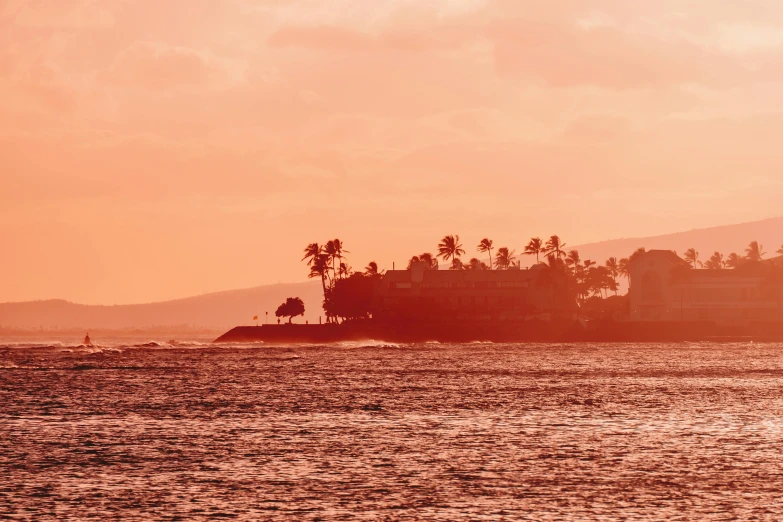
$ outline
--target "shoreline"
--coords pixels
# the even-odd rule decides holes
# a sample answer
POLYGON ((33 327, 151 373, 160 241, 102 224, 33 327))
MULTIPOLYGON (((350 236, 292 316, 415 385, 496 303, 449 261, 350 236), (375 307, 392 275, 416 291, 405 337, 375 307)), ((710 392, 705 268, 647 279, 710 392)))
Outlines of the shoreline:
POLYGON ((457 343, 484 342, 517 342, 536 343, 579 342, 608 343, 621 342, 647 343, 654 342, 783 342, 783 323, 760 323, 747 325, 725 326, 707 322, 659 322, 596 321, 584 326, 577 322, 556 321, 548 322, 527 322, 419 324, 393 325, 371 322, 317 325, 286 324, 235 327, 213 341, 217 344, 237 342, 306 343, 327 343, 371 340, 396 343, 450 342, 457 343))

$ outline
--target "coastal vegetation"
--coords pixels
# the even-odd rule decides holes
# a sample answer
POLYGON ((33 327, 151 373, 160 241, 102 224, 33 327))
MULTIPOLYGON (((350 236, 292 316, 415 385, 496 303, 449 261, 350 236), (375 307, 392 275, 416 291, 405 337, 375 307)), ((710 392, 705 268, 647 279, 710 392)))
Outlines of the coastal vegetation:
POLYGON ((298 297, 288 297, 285 302, 278 307, 275 313, 276 317, 280 318, 287 317, 289 320, 289 325, 292 321, 293 317, 299 316, 303 316, 305 312, 304 302, 298 297))
MULTIPOLYGON (((540 284, 551 286, 556 292, 579 305, 585 313, 596 314, 618 310, 627 305, 627 299, 618 295, 621 278, 630 279, 632 263, 648 251, 642 246, 625 258, 610 257, 601 264, 593 260, 582 259, 577 249, 566 250, 566 243, 557 235, 552 235, 545 241, 538 237, 531 238, 524 247, 523 255, 536 257, 535 265, 543 267, 540 284)), ((303 260, 309 267, 308 277, 320 280, 322 284, 323 306, 328 324, 369 318, 373 292, 376 284, 385 273, 374 260, 369 262, 363 271, 353 271, 347 262, 346 254, 350 253, 340 239, 333 239, 323 244, 311 243, 305 248, 303 260)), ((475 257, 463 262, 466 252, 458 234, 444 236, 437 245, 436 254, 426 252, 410 257, 406 267, 409 271, 414 265, 423 264, 426 270, 438 270, 442 260, 450 270, 478 271, 483 270, 522 270, 521 263, 514 250, 506 246, 496 248, 493 240, 485 238, 478 243, 476 251, 486 255, 487 263, 475 257)), ((716 251, 703 263, 696 248, 688 248, 683 255, 685 272, 672 275, 684 278, 688 269, 705 269, 712 270, 735 269, 749 262, 760 262, 766 254, 762 245, 752 240, 742 256, 736 253, 725 255, 716 251)), ((301 314, 289 315, 284 303, 278 311, 288 318, 301 314)), ((783 255, 783 245, 776 253, 783 255)))

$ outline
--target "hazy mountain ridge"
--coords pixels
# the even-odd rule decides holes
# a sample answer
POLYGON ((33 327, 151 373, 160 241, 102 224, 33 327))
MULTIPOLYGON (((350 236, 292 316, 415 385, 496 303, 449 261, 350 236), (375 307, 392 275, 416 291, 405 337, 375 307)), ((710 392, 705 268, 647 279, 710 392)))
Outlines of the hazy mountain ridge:
MULTIPOLYGON (((233 326, 253 324, 252 317, 257 314, 261 323, 265 320, 264 312, 269 312, 269 322, 275 322, 274 311, 288 297, 301 297, 306 305, 305 317, 296 320, 316 322, 322 313, 321 306, 323 297, 320 282, 312 281, 303 283, 280 284, 220 292, 163 302, 144 304, 106 306, 77 304, 58 299, 17 303, 0 303, 0 327, 25 328, 102 328, 111 329, 190 325, 197 328, 228 329, 233 326)), ((681 254, 690 247, 700 252, 700 259, 705 262, 715 250, 727 255, 732 252, 742 254, 749 241, 757 240, 764 245, 768 257, 776 256, 775 251, 783 245, 783 216, 760 221, 700 229, 645 238, 624 238, 582 245, 568 246, 567 250, 578 249, 582 259, 590 259, 602 264, 609 257, 626 257, 639 247, 674 250, 681 254)))
POLYGON ((699 260, 706 261, 716 250, 727 256, 733 252, 744 255, 748 243, 755 240, 763 245, 768 257, 777 257, 776 251, 783 245, 783 217, 776 217, 759 221, 700 229, 643 238, 624 238, 574 246, 568 245, 566 250, 577 249, 582 259, 589 259, 603 264, 606 259, 613 256, 618 258, 627 257, 637 248, 674 250, 681 255, 689 248, 695 248, 700 254, 699 260))
POLYGON ((321 311, 322 293, 320 282, 278 284, 247 289, 227 291, 157 303, 107 306, 101 305, 81 305, 58 299, 15 303, 0 303, 0 327, 27 328, 97 328, 116 329, 132 327, 174 326, 189 325, 202 328, 226 329, 241 324, 253 324, 252 317, 258 314, 261 324, 265 319, 265 312, 269 312, 269 322, 276 321, 274 311, 287 297, 298 296, 305 300, 306 310, 305 318, 316 322, 321 311))

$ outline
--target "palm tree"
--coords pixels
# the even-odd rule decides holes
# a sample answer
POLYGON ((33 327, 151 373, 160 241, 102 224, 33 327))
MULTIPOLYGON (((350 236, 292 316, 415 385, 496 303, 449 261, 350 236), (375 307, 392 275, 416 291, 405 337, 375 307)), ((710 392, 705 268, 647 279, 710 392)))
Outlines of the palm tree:
POLYGON ((725 262, 725 266, 733 269, 738 267, 743 262, 742 258, 739 254, 735 253, 730 253, 725 262))
POLYGON ((617 292, 617 279, 620 274, 620 264, 616 257, 611 257, 607 259, 604 265, 607 269, 614 283, 614 289, 615 295, 617 292))
POLYGON ((409 270, 414 264, 419 263, 424 263, 428 269, 438 270, 438 263, 437 258, 430 253, 424 253, 417 256, 414 256, 409 260, 408 267, 409 270))
POLYGON ((340 263, 339 270, 339 274, 341 279, 345 277, 350 275, 352 272, 352 268, 350 267, 345 263, 340 263))
MULTIPOLYGON (((344 253, 351 253, 344 249, 344 243, 339 239, 335 239, 332 241, 334 250, 334 254, 338 260, 340 265, 342 265, 342 258, 344 253)), ((341 279, 343 273, 341 270, 341 279)))
POLYGON ((448 261, 451 259, 458 258, 466 253, 465 252, 461 245, 459 235, 446 235, 441 241, 438 246, 438 256, 444 259, 444 261, 448 261))
POLYGON ((630 262, 629 258, 621 258, 618 263, 618 274, 628 279, 630 278, 630 262))
POLYGON ((515 255, 515 251, 511 250, 511 251, 506 247, 502 247, 497 250, 496 256, 496 260, 495 265, 497 269, 508 269, 512 265, 516 258, 515 255))
POLYGON ((571 250, 566 257, 565 262, 568 267, 572 269, 572 271, 575 275, 579 268, 581 261, 579 253, 577 250, 571 250))
POLYGON ((546 244, 544 249, 544 253, 549 254, 555 254, 556 258, 560 259, 566 255, 563 249, 566 246, 557 235, 552 235, 549 239, 546 244))
POLYGON ((486 238, 482 239, 477 248, 477 251, 484 253, 488 253, 489 257, 489 268, 492 269, 492 253, 493 241, 486 238))
POLYGON ((745 250, 746 254, 745 258, 749 260, 756 261, 761 261, 763 257, 766 253, 763 250, 763 245, 761 245, 756 241, 752 241, 749 245, 745 250))
POLYGON ((543 252, 544 249, 542 240, 537 237, 531 239, 527 246, 526 245, 524 254, 529 255, 536 255, 536 264, 540 263, 539 262, 539 254, 543 252))
POLYGON ((364 271, 365 275, 372 276, 382 275, 382 273, 379 269, 377 264, 375 261, 371 261, 367 266, 364 271))
POLYGON ((455 256, 452 260, 451 267, 450 265, 449 270, 455 270, 459 271, 464 269, 464 267, 460 259, 456 257, 455 256))
POLYGON ((308 260, 308 266, 311 266, 315 261, 318 255, 322 253, 322 248, 319 244, 314 242, 309 244, 304 250, 304 256, 301 261, 308 260))
POLYGON ((438 269, 438 262, 437 257, 430 253, 425 252, 418 256, 421 262, 426 263, 429 268, 436 270, 438 269))
POLYGON ((321 277, 324 299, 325 301, 327 294, 327 285, 326 283, 329 271, 329 255, 322 253, 315 256, 315 257, 310 266, 310 273, 308 274, 308 278, 314 278, 321 277))
POLYGON ((333 240, 329 240, 323 248, 323 252, 329 256, 329 261, 331 264, 331 269, 333 273, 333 276, 336 280, 337 276, 337 269, 336 265, 337 259, 337 248, 333 240))
POLYGON ((725 263, 723 258, 723 254, 716 251, 709 259, 704 265, 708 269, 713 270, 717 270, 725 268, 725 263))
POLYGON ((487 265, 476 258, 471 258, 468 263, 467 263, 462 267, 466 270, 475 271, 483 270, 487 269, 487 265))
POLYGON ((629 263, 633 262, 634 261, 645 254, 646 254, 646 249, 643 247, 639 247, 634 251, 628 259, 629 259, 629 263))
POLYGON ((693 267, 691 268, 696 268, 697 266, 701 267, 704 265, 698 260, 699 254, 694 248, 691 248, 686 251, 684 255, 684 259, 693 267))

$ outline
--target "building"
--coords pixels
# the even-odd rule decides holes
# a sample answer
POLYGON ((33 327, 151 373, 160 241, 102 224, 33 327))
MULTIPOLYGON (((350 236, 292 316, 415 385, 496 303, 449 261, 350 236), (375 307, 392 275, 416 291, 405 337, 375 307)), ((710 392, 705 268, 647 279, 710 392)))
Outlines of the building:
POLYGON ((561 286, 556 279, 550 276, 549 268, 543 264, 527 269, 489 270, 444 270, 430 269, 423 263, 416 263, 408 270, 393 270, 385 273, 376 291, 373 302, 373 317, 382 320, 436 321, 441 320, 494 320, 498 319, 523 320, 529 315, 568 309, 566 293, 560 291, 561 286))
POLYGON ((651 250, 635 259, 630 266, 630 317, 632 321, 711 321, 717 324, 747 324, 755 322, 782 321, 783 293, 783 257, 757 262, 747 261, 735 269, 721 269, 717 270, 695 269, 673 252, 664 250, 651 250))

